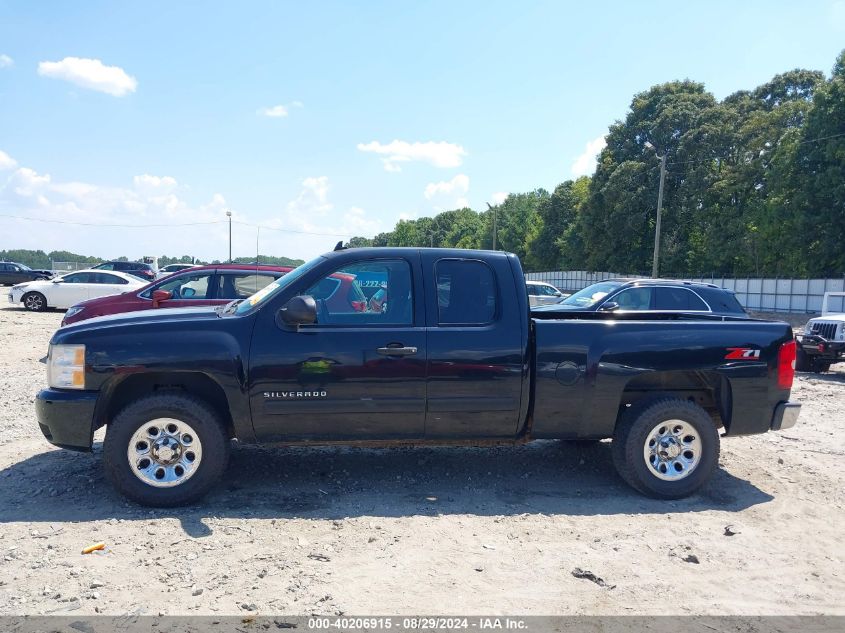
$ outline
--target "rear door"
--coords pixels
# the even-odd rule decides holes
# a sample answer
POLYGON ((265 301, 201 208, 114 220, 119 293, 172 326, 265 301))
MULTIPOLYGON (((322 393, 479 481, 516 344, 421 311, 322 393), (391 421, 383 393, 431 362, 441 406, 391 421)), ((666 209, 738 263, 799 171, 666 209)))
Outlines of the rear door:
POLYGON ((10 284, 11 285, 16 283, 14 276, 12 273, 12 264, 0 263, 0 285, 10 284))
POLYGON ((523 340, 520 322, 513 320, 519 309, 515 298, 513 273, 506 257, 492 258, 489 263, 478 259, 453 257, 441 258, 433 251, 422 251, 423 265, 426 272, 426 312, 428 329, 427 395, 428 405, 425 434, 427 438, 513 437, 519 428, 525 364, 523 340), (504 305, 506 297, 513 303, 504 305))

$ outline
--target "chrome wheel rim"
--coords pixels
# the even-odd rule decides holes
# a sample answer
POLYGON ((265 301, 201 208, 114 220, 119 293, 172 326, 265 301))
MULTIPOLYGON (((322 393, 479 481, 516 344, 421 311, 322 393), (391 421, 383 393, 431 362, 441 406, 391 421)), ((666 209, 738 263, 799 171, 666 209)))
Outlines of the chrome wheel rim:
POLYGON ((201 463, 202 449, 200 440, 194 429, 184 421, 170 418, 158 418, 145 423, 132 435, 127 448, 127 458, 132 472, 145 484, 159 488, 173 487, 182 484, 193 476, 201 463))
POLYGON ((700 462, 702 453, 702 443, 698 433, 692 425, 685 421, 676 419, 672 419, 657 424, 646 437, 643 454, 650 473, 662 480, 669 481, 676 481, 686 478, 693 472, 700 462))
POLYGON ((39 310, 43 305, 43 301, 40 296, 35 294, 31 294, 26 297, 24 301, 25 307, 31 310, 39 310))

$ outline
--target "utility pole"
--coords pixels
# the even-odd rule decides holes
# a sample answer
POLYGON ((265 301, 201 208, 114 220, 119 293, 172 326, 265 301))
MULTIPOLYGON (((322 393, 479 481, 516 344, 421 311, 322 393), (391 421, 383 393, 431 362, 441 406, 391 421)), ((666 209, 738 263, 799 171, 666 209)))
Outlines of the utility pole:
POLYGON ((231 210, 226 210, 226 214, 228 218, 229 226, 229 254, 228 263, 232 263, 232 214, 231 210))
POLYGON ((666 152, 660 157, 660 176, 658 197, 655 232, 655 240, 653 257, 652 278, 658 278, 659 260, 659 256, 661 229, 661 221, 663 196, 666 168, 666 152))
POLYGON ((656 156, 660 161, 660 174, 656 219, 652 274, 652 278, 657 278, 659 270, 659 258, 663 196, 666 168, 666 152, 665 149, 662 156, 657 153, 657 150, 651 142, 647 141, 644 144, 645 147, 654 151, 656 156))

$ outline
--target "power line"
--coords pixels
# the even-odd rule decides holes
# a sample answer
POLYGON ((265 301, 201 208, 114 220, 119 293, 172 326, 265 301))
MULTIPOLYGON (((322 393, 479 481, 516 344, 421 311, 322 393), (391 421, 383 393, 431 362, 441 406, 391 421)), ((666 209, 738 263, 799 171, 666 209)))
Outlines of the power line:
POLYGON ((162 224, 147 224, 143 225, 133 224, 93 223, 80 222, 63 220, 47 219, 7 214, 0 214, 0 217, 48 223, 84 226, 100 227, 129 228, 148 228, 177 227, 218 224, 225 221, 194 222, 190 223, 162 224))
MULTIPOLYGON (((29 217, 11 214, 0 214, 0 217, 45 223, 108 228, 156 228, 179 227, 224 224, 227 220, 219 220, 203 222, 179 223, 128 224, 81 222, 64 220, 29 217)), ((350 234, 313 232, 293 229, 280 228, 234 220, 233 223, 255 228, 289 233, 333 237, 346 237, 350 234)))

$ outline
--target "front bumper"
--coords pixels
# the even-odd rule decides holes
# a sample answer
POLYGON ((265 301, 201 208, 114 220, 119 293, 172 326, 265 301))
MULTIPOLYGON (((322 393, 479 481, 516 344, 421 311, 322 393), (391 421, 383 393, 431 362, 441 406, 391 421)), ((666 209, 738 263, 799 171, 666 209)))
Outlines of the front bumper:
POLYGON ((44 389, 36 395, 36 414, 41 431, 49 442, 62 448, 80 451, 91 451, 95 407, 99 392, 44 389))
POLYGON ((796 425, 800 412, 801 404, 796 402, 780 402, 775 409, 770 428, 771 430, 776 431, 791 428, 796 425))
POLYGON ((833 361, 841 360, 845 360, 845 341, 830 341, 816 335, 801 335, 798 340, 802 350, 807 355, 833 361))

